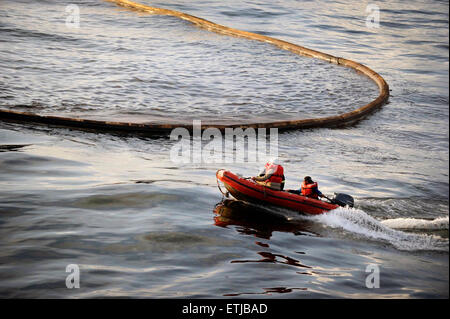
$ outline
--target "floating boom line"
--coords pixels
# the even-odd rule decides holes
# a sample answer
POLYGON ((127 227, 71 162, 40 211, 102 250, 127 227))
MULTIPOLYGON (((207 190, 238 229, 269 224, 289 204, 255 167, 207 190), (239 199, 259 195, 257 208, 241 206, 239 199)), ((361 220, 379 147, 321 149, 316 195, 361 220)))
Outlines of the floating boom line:
MULTIPOLYGON (((220 25, 198 17, 174 10, 153 7, 126 0, 105 0, 114 3, 120 6, 134 10, 151 14, 173 16, 190 22, 200 28, 213 32, 224 35, 244 38, 272 44, 283 50, 287 50, 301 56, 305 56, 320 59, 338 65, 350 68, 365 75, 377 84, 379 91, 378 97, 369 103, 363 106, 343 114, 318 118, 302 119, 296 119, 285 121, 238 123, 225 124, 221 123, 202 123, 201 129, 216 128, 223 131, 227 128, 276 128, 280 130, 288 130, 333 127, 342 127, 356 123, 385 104, 389 97, 389 87, 384 78, 370 68, 352 60, 334 56, 271 37, 228 27, 220 25)), ((176 128, 185 128, 191 131, 193 127, 193 123, 143 123, 104 121, 77 118, 40 115, 34 113, 0 109, 0 119, 27 122, 39 123, 85 129, 89 129, 105 131, 121 131, 156 134, 167 134, 176 128)))

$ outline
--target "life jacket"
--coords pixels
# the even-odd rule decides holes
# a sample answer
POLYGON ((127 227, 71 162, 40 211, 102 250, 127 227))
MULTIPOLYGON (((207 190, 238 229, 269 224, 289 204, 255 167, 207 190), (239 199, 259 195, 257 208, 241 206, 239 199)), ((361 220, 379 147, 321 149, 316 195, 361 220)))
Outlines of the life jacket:
POLYGON ((265 173, 267 174, 272 173, 272 176, 267 180, 271 183, 277 183, 282 184, 280 183, 284 182, 284 171, 283 166, 270 163, 266 163, 265 168, 265 173))
POLYGON ((302 195, 312 198, 318 199, 319 198, 318 194, 313 189, 318 187, 318 183, 316 182, 314 182, 310 184, 306 184, 306 183, 304 180, 301 185, 301 191, 302 195))

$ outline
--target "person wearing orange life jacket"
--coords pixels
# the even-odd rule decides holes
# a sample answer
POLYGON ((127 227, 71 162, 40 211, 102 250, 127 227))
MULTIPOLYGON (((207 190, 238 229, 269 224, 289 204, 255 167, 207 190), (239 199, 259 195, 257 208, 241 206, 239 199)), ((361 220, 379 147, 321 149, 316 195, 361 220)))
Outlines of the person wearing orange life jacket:
POLYGON ((310 176, 306 176, 303 181, 301 185, 301 195, 316 199, 325 196, 319 191, 318 187, 318 183, 313 181, 310 176))
POLYGON ((271 189, 276 190, 283 191, 285 182, 284 172, 284 168, 280 165, 276 164, 276 160, 272 160, 267 162, 265 166, 263 171, 256 177, 252 177, 252 180, 256 181, 258 184, 266 186, 271 189))

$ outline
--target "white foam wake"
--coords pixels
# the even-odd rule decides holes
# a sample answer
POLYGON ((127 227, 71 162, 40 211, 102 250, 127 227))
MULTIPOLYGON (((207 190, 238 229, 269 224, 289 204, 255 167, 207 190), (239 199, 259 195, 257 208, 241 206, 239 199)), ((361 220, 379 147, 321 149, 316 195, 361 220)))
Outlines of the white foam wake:
MULTIPOLYGON (((388 242, 398 249, 403 250, 432 250, 449 251, 449 240, 439 236, 424 234, 409 233, 391 228, 388 223, 381 222, 370 216, 361 210, 352 208, 338 208, 327 213, 315 216, 307 216, 306 219, 314 220, 333 228, 339 228, 354 234, 360 235, 368 238, 388 242)), ((430 221, 418 220, 422 222, 416 222, 408 221, 409 225, 428 224, 428 227, 433 224, 430 221)), ((391 222, 398 226, 400 222, 391 222)), ((441 222, 437 221, 434 225, 437 225, 441 222)), ((447 218, 447 230, 448 228, 448 216, 447 218)))
POLYGON ((441 217, 431 220, 424 219, 406 218, 399 218, 383 220, 381 223, 386 226, 395 229, 406 229, 429 230, 449 230, 449 217, 447 216, 445 217, 441 217))

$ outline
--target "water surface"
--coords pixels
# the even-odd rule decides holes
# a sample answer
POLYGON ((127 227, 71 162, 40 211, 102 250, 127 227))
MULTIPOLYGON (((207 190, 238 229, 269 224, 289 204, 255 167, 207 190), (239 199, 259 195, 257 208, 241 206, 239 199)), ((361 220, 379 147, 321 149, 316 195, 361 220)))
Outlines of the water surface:
MULTIPOLYGON (((236 0, 223 3, 202 0, 143 3, 179 10, 228 26, 272 36, 327 53, 359 61, 380 73, 391 86, 390 102, 372 116, 349 128, 295 131, 279 134, 279 154, 287 174, 287 188, 298 188, 304 175, 312 175, 324 193, 345 192, 356 198, 356 209, 340 209, 318 217, 290 216, 289 221, 261 213, 258 208, 222 203, 214 175, 217 168, 226 168, 247 176, 258 173, 260 166, 248 163, 198 164, 175 164, 169 159, 173 143, 169 138, 106 134, 30 124, 0 122, 0 296, 5 297, 58 298, 119 297, 186 298, 448 298, 448 3, 435 1, 379 2, 381 12, 380 29, 366 28, 366 3, 276 1, 268 4, 236 0), (81 272, 81 289, 66 289, 66 265, 79 264, 81 272), (374 264, 380 267, 380 289, 366 288, 366 266, 374 264)), ((365 104, 378 95, 374 83, 351 70, 289 53, 263 43, 209 33, 175 18, 140 14, 104 1, 79 1, 81 13, 79 30, 65 27, 67 1, 4 1, 0 4, 0 104, 5 108, 38 113, 102 119, 147 121, 226 120, 267 120, 334 115, 365 104)))

